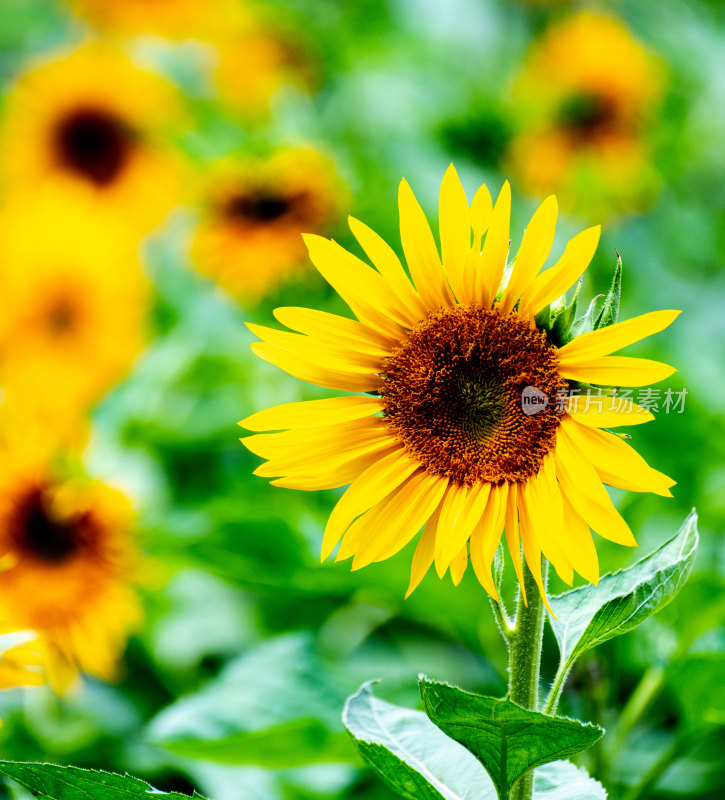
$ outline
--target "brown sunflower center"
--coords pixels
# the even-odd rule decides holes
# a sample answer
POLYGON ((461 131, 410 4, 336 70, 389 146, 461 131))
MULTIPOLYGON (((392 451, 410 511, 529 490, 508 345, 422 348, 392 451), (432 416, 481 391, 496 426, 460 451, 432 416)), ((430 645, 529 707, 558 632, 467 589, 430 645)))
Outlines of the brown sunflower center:
POLYGON ((578 138, 584 140, 591 140, 610 133, 617 128, 619 117, 619 111, 615 99, 602 93, 592 92, 583 92, 571 96, 563 105, 560 111, 561 121, 565 128, 578 138))
POLYGON ((556 394, 567 386, 559 374, 557 354, 544 335, 518 316, 505 316, 482 308, 457 306, 433 314, 390 356, 381 391, 385 402, 385 419, 408 449, 432 473, 448 476, 458 483, 524 481, 537 473, 545 456, 553 449, 559 420, 556 408, 556 394))
POLYGON ((119 175, 126 165, 132 152, 134 141, 133 133, 121 119, 112 113, 102 109, 80 108, 65 116, 58 124, 55 131, 55 147, 59 162, 67 169, 79 175, 99 187, 104 187, 112 183, 119 175))
POLYGON ((17 504, 11 523, 11 535, 17 551, 43 562, 54 564, 68 560, 82 548, 84 542, 89 521, 84 515, 67 519, 61 518, 53 512, 47 492, 42 486, 29 491, 17 504))
POLYGON ((45 316, 45 321, 47 329, 50 335, 54 337, 58 336, 61 337, 73 333, 77 326, 78 320, 78 310, 70 298, 60 297, 48 306, 45 316))
POLYGON ((242 193, 232 196, 224 205, 223 212, 230 220, 246 225, 261 225, 275 223, 283 219, 301 219, 305 217, 306 199, 305 193, 291 194, 286 194, 260 190, 252 193, 242 193))

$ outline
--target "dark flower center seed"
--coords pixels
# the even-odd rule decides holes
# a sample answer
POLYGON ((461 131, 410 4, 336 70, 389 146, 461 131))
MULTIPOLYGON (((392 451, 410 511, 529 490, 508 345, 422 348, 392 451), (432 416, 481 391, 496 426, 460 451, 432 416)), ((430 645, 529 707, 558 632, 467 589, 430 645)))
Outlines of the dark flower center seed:
POLYGON ((41 561, 49 563, 59 563, 71 557, 78 549, 82 542, 85 521, 83 517, 75 519, 58 519, 51 512, 46 491, 40 486, 29 491, 17 504, 11 525, 11 535, 18 550, 41 561))
POLYGON ((134 145, 134 134, 122 120, 110 112, 104 110, 89 108, 80 108, 67 115, 58 124, 55 130, 54 143, 59 162, 67 169, 77 174, 99 187, 104 187, 114 182, 127 164, 134 145))
POLYGON ((559 419, 556 408, 557 394, 566 388, 566 382, 559 376, 556 351, 547 341, 545 335, 517 315, 505 316, 483 308, 456 306, 433 314, 412 332, 388 360, 381 391, 385 404, 384 417, 408 450, 431 472, 449 477, 462 485, 480 482, 524 481, 537 473, 544 458, 554 447, 559 419), (521 395, 527 387, 533 387, 549 398, 548 404, 533 414, 524 413, 521 395))

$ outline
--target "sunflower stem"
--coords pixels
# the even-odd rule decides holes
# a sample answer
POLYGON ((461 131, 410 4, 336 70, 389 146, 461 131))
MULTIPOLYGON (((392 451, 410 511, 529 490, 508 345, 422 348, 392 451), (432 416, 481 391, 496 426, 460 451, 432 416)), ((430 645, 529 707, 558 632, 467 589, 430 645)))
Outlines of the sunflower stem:
MULTIPOLYGON (((515 626, 510 640, 509 653, 509 674, 508 695, 510 700, 529 710, 538 710, 539 702, 539 678, 545 616, 543 600, 533 575, 524 562, 523 567, 523 584, 519 590, 515 626)), ((517 782, 512 789, 510 795, 511 800, 531 800, 533 796, 533 787, 534 777, 533 770, 529 770, 517 782)), ((542 566, 542 576, 544 587, 546 587, 548 565, 545 560, 542 566)))
POLYGON ((502 601, 497 601, 492 598, 489 598, 493 613, 499 629, 506 643, 507 647, 509 647, 514 635, 515 629, 514 623, 510 618, 502 601))

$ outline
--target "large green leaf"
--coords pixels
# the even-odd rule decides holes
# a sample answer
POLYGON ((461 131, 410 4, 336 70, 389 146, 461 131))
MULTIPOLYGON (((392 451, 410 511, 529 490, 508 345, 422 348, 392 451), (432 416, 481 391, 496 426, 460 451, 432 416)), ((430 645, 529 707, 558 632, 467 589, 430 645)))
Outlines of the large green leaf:
POLYGON ((216 678, 198 692, 182 699, 165 709, 149 724, 148 737, 155 743, 184 757, 202 759, 228 764, 253 764, 272 768, 297 766, 316 762, 349 760, 352 752, 338 719, 344 695, 326 680, 318 664, 312 638, 306 635, 288 635, 269 641, 232 663, 216 678))
MULTIPOLYGON (((69 766, 59 766, 43 763, 0 761, 0 773, 16 781, 30 791, 33 796, 53 800, 147 800, 151 797, 160 800, 189 800, 189 794, 159 792, 142 780, 129 776, 69 766)), ((202 798, 196 792, 193 797, 202 798)))
POLYGON ((418 682, 425 710, 431 721, 447 735, 461 744, 482 763, 496 786, 499 797, 506 798, 515 781, 528 770, 546 763, 561 759, 587 748, 602 736, 603 730, 597 726, 565 718, 549 716, 525 709, 507 699, 497 699, 465 691, 447 684, 437 683, 424 678, 418 682))
POLYGON ((630 631, 672 601, 687 580, 696 556, 698 543, 697 516, 693 510, 675 536, 653 552, 630 567, 603 576, 598 586, 587 585, 550 598, 550 602, 555 618, 549 618, 559 646, 563 663, 571 664, 583 652, 614 637, 630 631))
MULTIPOLYGON (((363 757, 380 777, 396 792, 409 800, 496 800, 497 792, 490 776, 471 753, 436 727, 424 713, 396 706, 374 697, 371 683, 367 683, 345 703, 343 721, 363 757)), ((600 784, 589 777, 586 772, 565 761, 556 761, 535 770, 535 800, 605 800, 606 795, 600 784)))

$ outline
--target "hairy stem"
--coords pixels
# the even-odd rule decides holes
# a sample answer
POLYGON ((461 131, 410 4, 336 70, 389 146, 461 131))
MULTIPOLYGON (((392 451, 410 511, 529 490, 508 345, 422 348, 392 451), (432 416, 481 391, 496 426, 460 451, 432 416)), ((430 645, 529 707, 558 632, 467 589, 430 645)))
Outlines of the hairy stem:
MULTIPOLYGON (((538 710, 540 666, 545 615, 543 600, 533 576, 524 562, 523 569, 523 584, 519 592, 515 625, 510 639, 509 656, 509 677, 508 694, 510 699, 525 708, 531 710, 538 710), (524 593, 528 603, 524 603, 524 593)), ((511 800, 530 800, 533 796, 533 770, 529 770, 517 781, 510 793, 511 800)), ((542 569, 543 582, 546 587, 548 563, 544 562, 542 569)))

